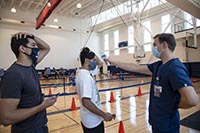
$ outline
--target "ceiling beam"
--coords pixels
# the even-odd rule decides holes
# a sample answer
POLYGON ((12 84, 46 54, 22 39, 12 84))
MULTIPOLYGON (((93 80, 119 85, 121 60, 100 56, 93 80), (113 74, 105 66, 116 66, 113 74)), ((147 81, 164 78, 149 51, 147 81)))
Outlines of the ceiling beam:
POLYGON ((187 12, 193 16, 199 18, 200 20, 200 8, 195 5, 191 2, 187 0, 165 0, 168 2, 183 10, 187 12))
MULTIPOLYGON (((102 6, 102 1, 97 5, 96 3, 98 2, 91 3, 89 6, 89 8, 86 8, 82 10, 80 10, 80 14, 83 15, 87 14, 91 14, 91 12, 94 13, 96 12, 98 14, 99 11, 102 6)), ((105 6, 105 1, 103 7, 104 9, 105 6)), ((102 10, 103 12, 103 9, 102 10)))
MULTIPOLYGON (((70 10, 70 14, 75 14, 76 12, 80 12, 79 13, 84 10, 85 10, 89 11, 91 7, 92 4, 98 2, 98 0, 88 0, 90 1, 85 0, 82 2, 81 3, 82 6, 79 10, 76 6, 71 9, 70 10)), ((78 3, 78 2, 77 1, 77 3, 78 3)))
POLYGON ((75 1, 73 0, 67 0, 67 3, 66 0, 62 0, 65 1, 65 5, 64 3, 63 6, 61 5, 63 4, 59 4, 62 6, 61 9, 59 6, 60 10, 57 12, 60 14, 62 14, 68 9, 72 6, 75 1))
MULTIPOLYGON (((96 4, 95 2, 93 5, 90 6, 94 8, 91 8, 89 12, 85 10, 81 12, 80 13, 82 17, 90 17, 98 14, 102 5, 102 3, 98 4, 98 7, 96 4)), ((111 0, 105 0, 103 7, 102 12, 111 8, 113 8, 113 5, 114 3, 115 6, 117 6, 127 1, 128 0, 124 0, 112 1, 113 3, 113 4, 111 2, 111 0)))
POLYGON ((42 2, 47 0, 41 0, 37 5, 35 8, 36 9, 40 7, 38 6, 42 6, 43 8, 43 5, 47 2, 42 2))
POLYGON ((14 0, 12 0, 10 6, 11 9, 13 6, 14 0))
POLYGON ((195 5, 200 8, 200 1, 198 0, 188 0, 195 5))
POLYGON ((21 0, 20 5, 19 3, 19 7, 21 7, 25 0, 21 0))
MULTIPOLYGON (((101 8, 103 3, 103 1, 97 5, 96 2, 91 4, 90 6, 91 7, 86 10, 84 10, 80 11, 81 16, 86 17, 93 15, 92 14, 96 15, 99 14, 101 8)), ((106 9, 107 9, 108 6, 111 7, 111 4, 105 1, 101 12, 102 12, 106 9)))
POLYGON ((1 7, 5 6, 5 1, 3 0, 1 0, 1 4, 0 5, 1 7))
POLYGON ((33 3, 34 0, 30 0, 28 5, 27 8, 29 9, 33 3))
POLYGON ((71 1, 72 0, 68 0, 66 1, 65 0, 61 1, 61 3, 57 6, 59 7, 55 8, 54 12, 55 14, 59 14, 59 12, 63 10, 65 6, 67 6, 71 1))

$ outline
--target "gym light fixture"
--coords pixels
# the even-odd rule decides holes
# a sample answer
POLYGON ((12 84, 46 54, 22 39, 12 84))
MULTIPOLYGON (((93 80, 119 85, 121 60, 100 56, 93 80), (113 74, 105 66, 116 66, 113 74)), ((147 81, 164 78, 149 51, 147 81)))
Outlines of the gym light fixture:
POLYGON ((54 22, 57 23, 58 21, 57 17, 56 19, 55 17, 54 22))
POLYGON ((16 13, 16 9, 13 7, 12 9, 11 7, 11 12, 14 13, 16 13))
POLYGON ((47 7, 51 7, 51 3, 49 1, 47 4, 47 7))
POLYGON ((82 7, 81 3, 78 3, 77 6, 77 8, 81 8, 82 7))

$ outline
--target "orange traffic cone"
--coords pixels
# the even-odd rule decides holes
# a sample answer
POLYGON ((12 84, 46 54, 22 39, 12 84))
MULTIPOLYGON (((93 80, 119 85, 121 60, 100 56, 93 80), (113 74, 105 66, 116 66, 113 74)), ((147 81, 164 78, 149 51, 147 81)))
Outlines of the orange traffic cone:
POLYGON ((119 133, 125 133, 124 130, 123 122, 121 120, 120 122, 118 132, 119 133))
POLYGON ((72 99, 71 108, 70 110, 72 111, 77 109, 75 102, 74 96, 72 99))
POLYGON ((192 78, 191 77, 191 82, 194 83, 194 79, 192 78))
POLYGON ((142 88, 138 87, 138 92, 137 96, 141 96, 142 94, 141 89, 142 88))
POLYGON ((50 87, 49 90, 49 95, 52 95, 52 91, 50 87))
POLYGON ((115 102, 114 96, 112 91, 110 94, 110 98, 109 102, 112 102, 110 103, 115 102))

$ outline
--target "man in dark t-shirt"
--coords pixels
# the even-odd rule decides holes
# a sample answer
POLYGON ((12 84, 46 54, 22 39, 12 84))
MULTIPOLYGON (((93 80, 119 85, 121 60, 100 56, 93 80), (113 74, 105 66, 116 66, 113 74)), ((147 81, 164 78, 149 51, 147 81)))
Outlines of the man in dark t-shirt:
POLYGON ((189 78, 188 72, 183 64, 172 54, 176 46, 175 37, 171 34, 163 33, 155 36, 152 51, 154 56, 162 60, 148 65, 142 65, 140 66, 133 63, 124 63, 109 59, 104 59, 110 63, 116 65, 121 68, 129 71, 142 73, 152 75, 152 78, 150 92, 149 115, 149 122, 152 127, 153 133, 179 133, 180 123, 178 108, 182 108, 185 109, 190 108, 198 104, 198 97, 195 91, 189 78))
POLYGON ((21 33, 21 32, 14 35, 11 39, 11 48, 15 55, 17 59, 8 69, 5 73, 2 79, 0 87, 0 95, 1 99, 0 104, 0 124, 3 124, 5 126, 12 125, 11 130, 12 133, 48 133, 47 123, 46 108, 52 106, 58 98, 54 96, 49 98, 44 98, 42 94, 38 76, 35 67, 42 59, 46 56, 50 49, 49 45, 39 38, 28 33, 21 33))

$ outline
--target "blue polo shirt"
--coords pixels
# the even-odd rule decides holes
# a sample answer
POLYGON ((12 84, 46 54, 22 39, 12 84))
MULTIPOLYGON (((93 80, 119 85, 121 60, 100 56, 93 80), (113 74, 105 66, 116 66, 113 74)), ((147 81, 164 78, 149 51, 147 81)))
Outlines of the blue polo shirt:
POLYGON ((148 65, 149 70, 152 72, 152 79, 150 93, 149 114, 149 123, 156 129, 167 131, 180 127, 180 118, 178 108, 179 101, 181 96, 178 90, 186 86, 192 86, 187 69, 185 68, 184 64, 182 64, 178 58, 174 58, 164 64, 160 61, 148 65))

